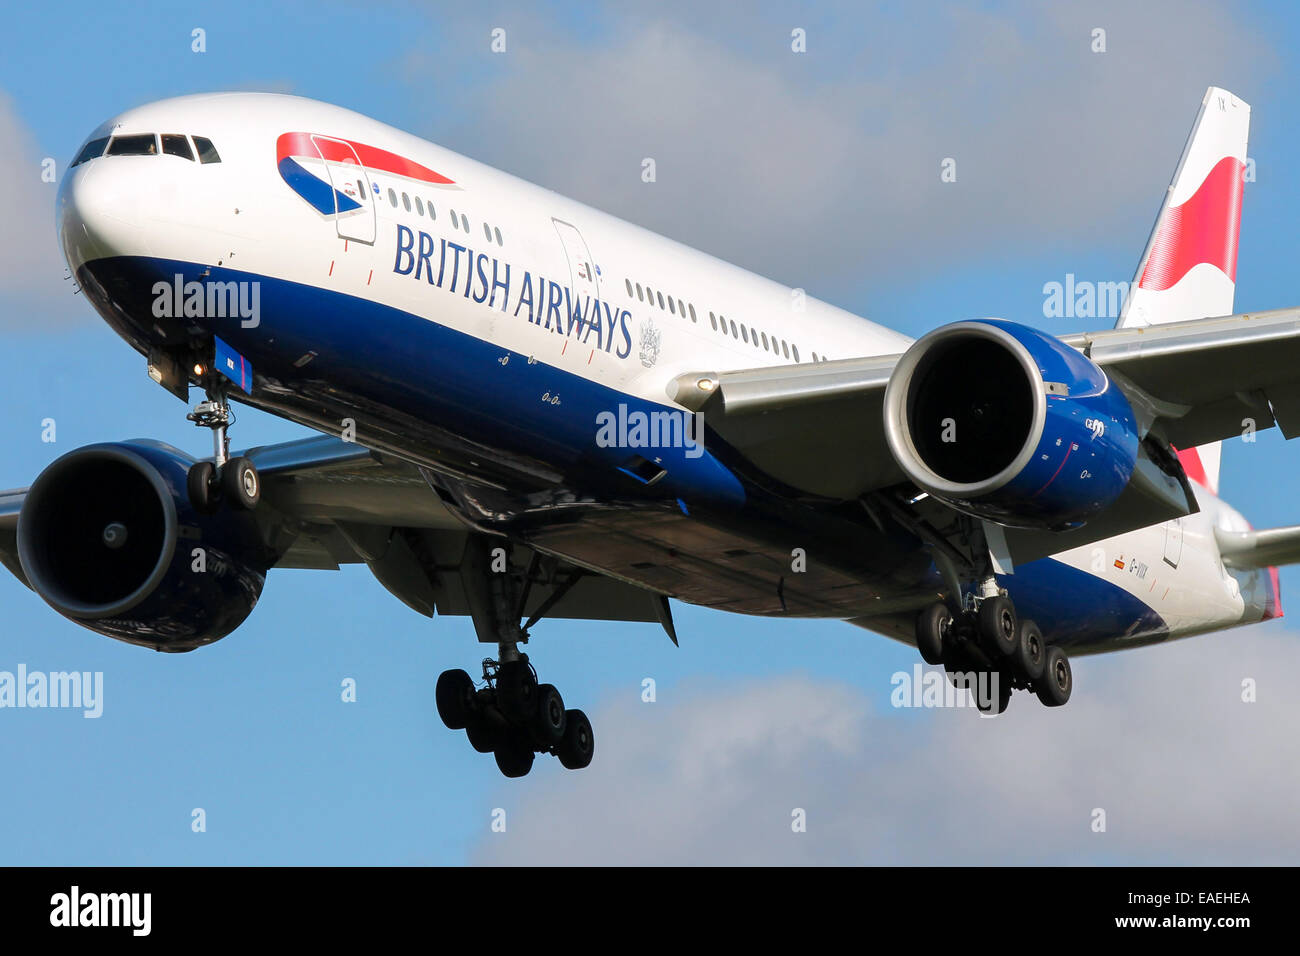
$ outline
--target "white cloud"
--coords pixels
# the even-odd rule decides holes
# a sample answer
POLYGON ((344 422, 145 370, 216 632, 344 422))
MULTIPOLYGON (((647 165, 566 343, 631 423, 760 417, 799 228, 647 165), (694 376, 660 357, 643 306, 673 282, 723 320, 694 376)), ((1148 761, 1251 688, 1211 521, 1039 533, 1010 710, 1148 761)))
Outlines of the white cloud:
POLYGON ((888 707, 889 672, 864 673, 871 685, 859 688, 797 676, 727 685, 660 688, 659 703, 615 702, 594 717, 597 757, 588 770, 572 774, 540 765, 528 782, 505 783, 500 805, 510 808, 508 831, 483 838, 477 857, 487 863, 948 864, 1002 863, 1293 864, 1300 858, 1300 834, 1291 822, 1300 790, 1300 699, 1285 676, 1300 669, 1300 640, 1271 625, 1077 662, 1075 700, 1051 711, 1019 692, 1006 716, 988 721, 967 710, 900 711, 888 707), (1258 680, 1258 703, 1241 702, 1241 680, 1258 680), (791 832, 791 811, 798 806, 807 812, 807 833, 791 832), (1093 809, 1106 810, 1107 832, 1091 832, 1093 809))
MULTIPOLYGON (((1086 9, 1023 3, 979 11, 943 4, 896 14, 848 9, 809 27, 809 53, 790 53, 789 26, 776 15, 745 21, 731 15, 607 16, 606 32, 593 42, 525 13, 494 16, 511 27, 509 52, 481 66, 479 46, 467 43, 459 54, 475 66, 458 98, 467 121, 432 131, 449 145, 608 211, 794 285, 816 286, 859 278, 934 273, 938 257, 1014 255, 1048 242, 1065 243, 1111 236, 1117 228, 1131 237, 1135 262, 1203 92, 1210 83, 1227 85, 1248 98, 1275 59, 1230 6, 1169 1, 1146 4, 1093 3, 1086 9), (957 159, 958 182, 940 183, 940 161, 957 159), (658 182, 640 182, 640 160, 656 158, 658 182), (1107 28, 1107 53, 1091 53, 1091 30, 1107 28)), ((445 57, 413 58, 406 67, 412 83, 453 76, 445 57)))
MULTIPOLYGON (((28 315, 15 315, 13 306, 40 303, 58 296, 71 297, 70 284, 62 281, 66 270, 55 239, 54 206, 57 184, 42 182, 42 162, 45 158, 18 114, 10 97, 0 90, 0 180, 6 184, 6 223, 0 234, 0 293, 8 299, 5 320, 10 325, 29 319, 28 315)), ((70 157, 52 157, 56 162, 56 173, 61 176, 70 157)))

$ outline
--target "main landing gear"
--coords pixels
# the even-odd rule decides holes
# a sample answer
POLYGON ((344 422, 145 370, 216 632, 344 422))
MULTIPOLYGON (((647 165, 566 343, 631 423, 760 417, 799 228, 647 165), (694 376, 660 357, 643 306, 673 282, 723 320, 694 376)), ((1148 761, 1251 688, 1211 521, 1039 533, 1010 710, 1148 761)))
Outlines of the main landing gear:
POLYGON ((212 460, 201 460, 192 465, 187 476, 187 491, 190 502, 197 511, 204 514, 214 514, 225 501, 237 508, 248 510, 255 508, 260 498, 260 478, 251 460, 242 456, 229 457, 228 427, 235 421, 225 394, 219 390, 208 390, 206 400, 197 405, 186 417, 198 426, 212 429, 214 453, 212 460))
POLYGON ((522 777, 530 771, 537 753, 554 754, 567 769, 581 770, 590 764, 594 751, 594 737, 589 720, 581 710, 566 710, 559 691, 552 684, 540 684, 527 655, 505 646, 498 660, 483 660, 483 687, 477 688, 465 670, 447 670, 439 676, 435 690, 438 714, 448 729, 465 731, 472 747, 480 753, 494 753, 498 768, 507 777, 522 777))
POLYGON ((1006 709, 1013 689, 1031 690, 1046 707, 1062 706, 1071 698, 1072 676, 1068 656, 1060 647, 1047 644, 1034 621, 1018 618, 1012 600, 994 588, 985 588, 985 597, 968 596, 961 612, 955 616, 943 601, 930 605, 919 614, 916 623, 916 643, 925 662, 943 666, 955 687, 995 688, 997 696, 983 701, 976 692, 976 704, 982 712, 1000 714, 1006 709), (997 680, 980 679, 996 675, 997 680))
POLYGON ((582 577, 582 572, 550 573, 543 570, 544 558, 534 553, 526 571, 501 561, 510 551, 503 540, 471 535, 462 558, 461 576, 479 642, 497 644, 497 660, 483 660, 481 687, 463 669, 442 672, 435 687, 438 714, 449 729, 465 731, 472 746, 481 753, 493 753, 501 773, 508 777, 522 777, 530 771, 537 753, 552 754, 568 769, 579 770, 590 765, 595 747, 591 723, 581 710, 567 709, 557 688, 540 682, 527 654, 518 649, 529 640, 529 629, 562 600, 582 577), (535 582, 552 587, 550 593, 524 622, 535 582))

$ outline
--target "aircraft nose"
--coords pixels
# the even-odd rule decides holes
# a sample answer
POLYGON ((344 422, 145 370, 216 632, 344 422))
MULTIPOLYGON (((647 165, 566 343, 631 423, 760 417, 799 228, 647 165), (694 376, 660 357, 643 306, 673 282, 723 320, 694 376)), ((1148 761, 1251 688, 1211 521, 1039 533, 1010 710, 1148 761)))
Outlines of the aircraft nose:
POLYGON ((67 263, 74 276, 83 264, 98 258, 121 254, 138 234, 136 211, 138 203, 134 204, 113 170, 105 168, 98 162, 91 162, 72 168, 65 177, 57 199, 56 217, 60 243, 67 263))

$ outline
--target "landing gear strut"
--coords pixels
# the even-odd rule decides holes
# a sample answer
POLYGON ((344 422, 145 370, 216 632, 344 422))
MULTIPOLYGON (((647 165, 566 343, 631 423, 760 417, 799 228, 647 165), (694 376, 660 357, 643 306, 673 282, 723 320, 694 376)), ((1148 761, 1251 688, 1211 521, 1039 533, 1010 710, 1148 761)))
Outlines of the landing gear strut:
POLYGON ((207 400, 198 404, 186 417, 197 426, 212 430, 214 452, 212 460, 197 461, 190 469, 187 476, 187 492, 191 503, 200 513, 211 514, 216 512, 224 500, 243 510, 253 510, 260 499, 260 478, 251 460, 242 456, 229 457, 228 427, 235 421, 224 392, 210 389, 207 393, 207 400))
POLYGON ((435 695, 439 716, 449 729, 465 731, 472 747, 480 753, 493 753, 500 771, 507 777, 522 777, 530 771, 537 754, 552 754, 566 769, 581 770, 590 764, 594 751, 594 736, 590 722, 582 710, 567 709, 556 686, 538 681, 537 672, 519 645, 528 642, 528 629, 573 586, 578 577, 574 574, 557 583, 551 597, 521 626, 538 559, 531 563, 520 588, 509 571, 493 571, 485 542, 472 537, 462 565, 462 578, 466 583, 475 627, 480 637, 497 641, 497 659, 484 659, 479 685, 463 670, 447 670, 438 677, 435 695))

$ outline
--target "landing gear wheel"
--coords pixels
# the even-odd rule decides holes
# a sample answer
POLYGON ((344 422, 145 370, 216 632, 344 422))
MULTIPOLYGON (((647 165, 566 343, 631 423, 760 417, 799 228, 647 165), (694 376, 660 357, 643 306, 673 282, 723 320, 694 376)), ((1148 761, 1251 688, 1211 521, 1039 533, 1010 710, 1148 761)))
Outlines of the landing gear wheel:
POLYGON ((558 690, 552 684, 541 684, 537 691, 537 710, 533 725, 533 735, 541 752, 548 752, 564 740, 567 723, 567 718, 562 698, 558 690))
POLYGON ((465 727, 468 740, 475 751, 486 754, 495 752, 504 742, 504 734, 500 727, 491 724, 481 717, 472 717, 465 727))
POLYGON ((1010 681, 1007 676, 996 671, 991 673, 987 681, 981 680, 971 690, 976 706, 980 713, 986 716, 993 716, 1002 714, 1007 708, 1012 695, 1012 689, 1010 681), (996 696, 989 694, 992 699, 986 701, 981 691, 985 688, 995 691, 996 696))
POLYGON ((438 713, 444 724, 451 730, 466 729, 471 717, 470 703, 475 692, 474 683, 466 671, 457 669, 445 671, 438 678, 435 691, 435 696, 438 713))
POLYGON ((514 778, 525 776, 531 769, 536 755, 530 745, 517 734, 508 734, 495 751, 495 758, 499 769, 504 776, 514 778))
POLYGON ((980 605, 978 615, 978 631, 981 644, 987 652, 997 658, 1011 656, 1015 650, 1017 634, 1017 620, 1013 603, 1007 596, 996 595, 984 599, 980 605))
POLYGON ((1012 657, 1012 663, 1019 674, 1031 682, 1037 682, 1042 679, 1045 672, 1047 647, 1040 630, 1032 620, 1021 620, 1018 626, 1016 647, 1012 657))
POLYGON ((590 722, 583 711, 574 709, 566 712, 566 727, 563 739, 556 751, 556 755, 565 769, 578 770, 587 767, 591 762, 594 752, 594 737, 590 722))
POLYGON ((221 500, 221 493, 214 466, 211 461, 198 461, 189 468, 187 475, 187 493, 193 507, 202 514, 213 514, 218 510, 221 500))
POLYGON ((237 456, 228 460, 222 467, 220 473, 220 482, 223 495, 233 504, 245 510, 253 510, 260 499, 260 478, 251 460, 242 456, 237 456))
POLYGON ((537 713, 538 687, 535 675, 526 660, 512 660, 501 664, 496 677, 496 687, 499 705, 503 713, 511 720, 525 725, 529 724, 537 713))
POLYGON ((1067 655, 1058 646, 1049 646, 1045 656, 1045 672, 1042 679, 1035 683, 1035 691, 1040 701, 1047 707, 1061 706, 1068 702, 1072 691, 1072 673, 1067 655))
POLYGON ((949 645, 943 651, 941 662, 948 680, 956 689, 961 690, 968 686, 970 682, 970 674, 973 670, 974 666, 967 656, 960 648, 949 645))
POLYGON ((951 613, 943 602, 935 602, 921 611, 916 622, 916 643, 922 659, 928 664, 937 665, 943 663, 943 647, 953 620, 951 613))

